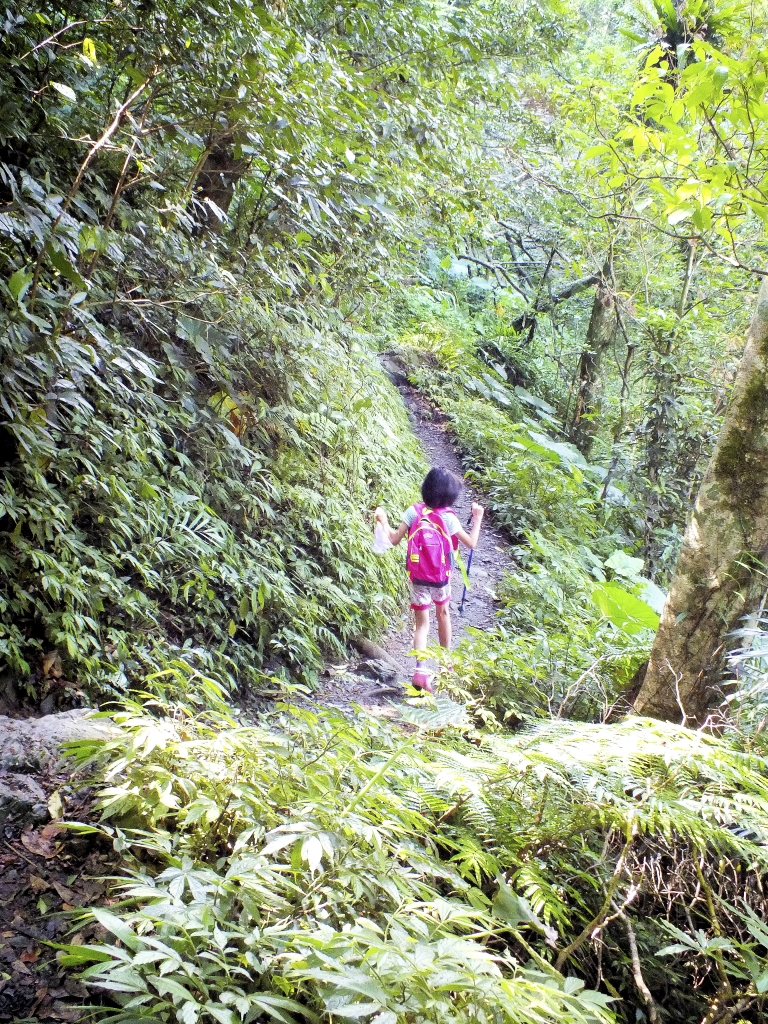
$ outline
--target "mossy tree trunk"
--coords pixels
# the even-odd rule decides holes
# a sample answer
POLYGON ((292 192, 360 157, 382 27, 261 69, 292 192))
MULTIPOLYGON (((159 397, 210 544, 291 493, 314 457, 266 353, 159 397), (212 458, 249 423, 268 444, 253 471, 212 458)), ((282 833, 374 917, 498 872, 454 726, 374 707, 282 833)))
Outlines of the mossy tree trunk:
POLYGON ((612 269, 609 261, 603 267, 602 276, 598 280, 584 346, 579 362, 578 373, 578 388, 573 416, 569 433, 570 439, 585 456, 589 454, 597 427, 597 390, 600 378, 600 369, 603 358, 613 342, 617 324, 612 269))
POLYGON ((763 279, 743 355, 715 451, 704 477, 683 542, 647 670, 634 706, 636 713, 689 724, 700 723, 721 699, 720 680, 728 635, 758 603, 766 581, 760 565, 768 560, 768 281, 763 279))

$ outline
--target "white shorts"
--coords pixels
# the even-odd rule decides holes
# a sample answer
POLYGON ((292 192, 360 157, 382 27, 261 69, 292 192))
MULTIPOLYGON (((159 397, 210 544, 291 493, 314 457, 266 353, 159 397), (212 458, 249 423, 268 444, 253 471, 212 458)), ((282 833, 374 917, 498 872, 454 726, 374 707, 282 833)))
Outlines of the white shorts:
POLYGON ((421 584, 410 582, 411 598, 411 602, 410 607, 415 610, 428 610, 433 602, 437 607, 446 604, 451 601, 451 594, 450 581, 444 587, 432 587, 421 584))

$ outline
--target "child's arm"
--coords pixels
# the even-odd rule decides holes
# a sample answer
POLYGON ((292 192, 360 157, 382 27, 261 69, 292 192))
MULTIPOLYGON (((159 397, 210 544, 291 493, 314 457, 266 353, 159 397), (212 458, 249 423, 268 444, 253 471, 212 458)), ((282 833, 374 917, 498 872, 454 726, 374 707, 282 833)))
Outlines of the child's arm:
POLYGON ((376 520, 381 523, 388 534, 389 539, 393 546, 397 546, 408 530, 408 526, 405 522, 401 522, 397 529, 393 530, 390 526, 388 520, 387 515, 382 506, 376 508, 374 515, 376 520))
POLYGON ((484 513, 484 508, 477 503, 473 503, 471 509, 473 522, 470 532, 468 533, 462 529, 459 530, 457 535, 459 540, 466 546, 472 549, 476 547, 478 542, 482 520, 484 513))

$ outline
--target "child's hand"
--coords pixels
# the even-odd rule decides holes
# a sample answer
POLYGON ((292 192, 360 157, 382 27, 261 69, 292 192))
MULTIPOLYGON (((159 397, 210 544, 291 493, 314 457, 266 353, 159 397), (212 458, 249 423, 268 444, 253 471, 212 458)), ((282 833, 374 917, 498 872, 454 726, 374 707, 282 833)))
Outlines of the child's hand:
POLYGON ((481 520, 483 516, 485 511, 484 507, 477 503, 472 503, 471 509, 471 513, 473 520, 481 520))
POLYGON ((384 522, 387 518, 385 510, 382 506, 378 506, 374 511, 374 515, 375 521, 380 522, 384 522))

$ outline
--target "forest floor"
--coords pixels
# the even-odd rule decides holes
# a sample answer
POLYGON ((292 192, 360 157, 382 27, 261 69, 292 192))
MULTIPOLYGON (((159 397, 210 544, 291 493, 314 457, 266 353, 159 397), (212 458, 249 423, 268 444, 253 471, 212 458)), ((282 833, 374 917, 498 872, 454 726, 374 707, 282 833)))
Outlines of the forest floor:
MULTIPOLYGON (((373 714, 397 717, 397 703, 402 702, 416 662, 408 656, 413 640, 412 612, 406 606, 380 643, 393 667, 397 666, 397 679, 371 679, 365 667, 371 663, 370 656, 344 663, 328 665, 312 698, 312 702, 344 709, 357 705, 373 714)), ((486 510, 479 543, 473 554, 470 575, 470 586, 463 613, 459 612, 463 590, 463 581, 457 572, 453 584, 451 606, 454 645, 471 629, 484 630, 492 627, 498 606, 497 589, 504 575, 514 564, 510 551, 510 542, 493 522, 492 517, 486 510)), ((401 375, 396 372, 391 375, 407 407, 413 431, 420 442, 431 466, 441 466, 463 478, 465 470, 454 444, 447 417, 428 403, 401 375)), ((485 505, 484 495, 466 483, 465 488, 453 508, 466 529, 473 501, 485 505)), ((435 617, 433 613, 430 618, 430 643, 437 643, 435 617)), ((387 509, 391 522, 399 522, 400 509, 387 509)), ((382 557, 400 557, 397 553, 382 557)))
MULTIPOLYGON (((0 830, 0 1022, 83 1021, 83 1004, 95 1002, 93 996, 58 960, 55 943, 103 942, 108 933, 94 921, 77 930, 71 914, 79 908, 107 903, 108 880, 120 863, 107 837, 70 831, 54 821, 17 827, 6 821, 0 830)), ((72 787, 67 764, 59 762, 35 773, 34 777, 48 798, 57 793, 67 820, 88 821, 92 796, 90 789, 72 787)))

